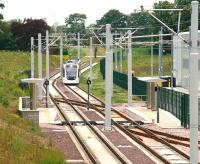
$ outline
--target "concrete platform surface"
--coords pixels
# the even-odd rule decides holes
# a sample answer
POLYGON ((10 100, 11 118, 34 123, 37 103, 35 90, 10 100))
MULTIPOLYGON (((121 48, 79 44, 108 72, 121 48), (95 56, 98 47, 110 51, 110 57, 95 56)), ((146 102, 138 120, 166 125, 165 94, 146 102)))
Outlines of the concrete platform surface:
POLYGON ((61 123, 58 118, 59 117, 55 109, 53 108, 38 108, 39 112, 39 123, 42 124, 40 123, 45 123, 56 124, 61 123))
POLYGON ((143 122, 147 123, 151 123, 155 122, 156 124, 162 128, 182 128, 180 120, 175 117, 175 116, 168 112, 162 109, 159 109, 159 113, 160 121, 161 122, 157 123, 157 111, 153 111, 145 106, 141 105, 141 103, 134 103, 133 107, 126 107, 127 112, 130 113, 134 114, 144 119, 145 121, 143 122))

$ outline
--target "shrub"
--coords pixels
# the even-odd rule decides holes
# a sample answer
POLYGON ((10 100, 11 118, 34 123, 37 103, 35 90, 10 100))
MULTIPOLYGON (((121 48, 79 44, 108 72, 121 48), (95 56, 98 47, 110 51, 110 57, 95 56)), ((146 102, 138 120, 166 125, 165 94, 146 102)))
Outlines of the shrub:
POLYGON ((23 90, 27 90, 29 88, 28 83, 21 82, 17 85, 23 90))

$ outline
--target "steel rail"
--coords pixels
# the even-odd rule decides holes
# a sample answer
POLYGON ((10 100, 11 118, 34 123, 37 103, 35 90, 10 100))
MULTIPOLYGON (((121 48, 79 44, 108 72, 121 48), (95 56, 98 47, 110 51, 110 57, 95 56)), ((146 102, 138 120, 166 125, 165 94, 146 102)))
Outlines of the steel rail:
MULTIPOLYGON (((175 140, 170 138, 170 139, 165 137, 161 137, 162 139, 172 144, 181 145, 186 147, 190 147, 190 144, 188 143, 184 143, 188 141, 183 141, 183 142, 175 140)), ((129 129, 129 131, 134 133, 134 134, 148 138, 152 138, 152 135, 150 135, 146 133, 140 132, 135 130, 129 129)), ((199 148, 200 150, 200 147, 199 148)))
MULTIPOLYGON (((70 103, 73 103, 71 104, 76 105, 84 107, 88 106, 88 103, 84 102, 82 102, 70 99, 65 99, 67 98, 63 99, 56 98, 56 101, 63 103, 69 103, 65 101, 68 100, 66 101, 70 101, 70 103)), ((92 104, 92 106, 90 103, 90 107, 94 106, 104 108, 104 106, 96 104, 92 104)))
MULTIPOLYGON (((172 149, 185 158, 189 160, 190 158, 189 156, 169 143, 168 142, 164 140, 160 137, 152 133, 152 132, 138 124, 136 127, 141 130, 148 134, 152 135, 152 138, 158 141, 172 149)), ((120 112, 112 108, 112 112, 113 111, 119 115, 124 118, 128 121, 132 121, 132 119, 126 116, 120 112)), ((126 134, 130 135, 131 133, 132 135, 134 134, 130 132, 120 125, 117 125, 117 122, 116 124, 118 128, 123 130, 126 134)), ((145 147, 148 145, 144 145, 143 145, 144 143, 142 145, 150 151, 154 152, 152 154, 156 153, 154 151, 154 150, 149 147, 150 148, 145 147)), ((88 101, 81 96, 75 91, 69 87, 70 89, 74 91, 74 93, 75 93, 81 97, 86 101, 88 101)), ((99 112, 104 116, 105 116, 103 112, 102 114, 102 111, 98 111, 98 109, 99 108, 96 108, 97 110, 95 110, 99 112)), ((162 156, 159 155, 155 155, 160 159, 161 160, 160 158, 161 156, 163 158, 162 156)), ((131 136, 131 137, 136 138, 135 136, 131 136)), ((142 143, 139 141, 138 141, 140 144, 142 143)), ((112 122, 115 122, 113 119, 112 122)), ((166 160, 165 157, 164 160, 166 160)))
MULTIPOLYGON (((88 157, 91 162, 95 164, 98 164, 98 162, 90 151, 80 137, 76 131, 71 123, 64 114, 58 104, 60 103, 54 98, 53 97, 50 93, 49 95, 52 101, 56 107, 63 118, 68 125, 69 125, 70 129, 71 130, 78 141, 79 143, 82 147, 85 152, 85 153, 88 157)), ((50 76, 50 79, 54 76, 58 74, 58 72, 54 73, 54 74, 50 76)), ((45 88, 46 87, 43 83, 43 87, 45 88)), ((55 81, 54 79, 54 81, 53 84, 55 81)))
POLYGON ((100 135, 90 123, 88 120, 86 120, 85 116, 76 109, 67 99, 65 99, 65 95, 62 93, 61 92, 55 85, 54 83, 57 81, 54 81, 53 84, 54 90, 55 88, 57 92, 67 101, 69 102, 67 102, 74 110, 86 123, 95 134, 97 137, 101 139, 101 140, 107 147, 111 152, 112 153, 116 156, 118 160, 124 164, 128 163, 127 162, 124 158, 125 157, 121 157, 112 147, 104 138, 100 135))
MULTIPOLYGON (((117 127, 123 131, 133 139, 140 144, 145 148, 148 150, 158 158, 162 161, 166 163, 170 163, 166 159, 156 152, 151 148, 144 143, 137 137, 132 133, 126 129, 122 126, 117 123, 113 120, 112 119, 113 124, 115 122, 116 127, 117 127)), ((178 153, 187 159, 189 159, 189 156, 183 152, 176 148, 160 137, 157 136, 147 129, 146 129, 138 124, 137 127, 139 129, 152 136, 152 138, 166 145, 177 152, 178 153)), ((116 109, 112 109, 113 111, 122 117, 129 121, 132 121, 132 119, 126 116, 120 112, 115 110, 116 109)), ((100 111, 99 112, 99 108, 91 104, 92 107, 98 112, 104 116, 105 116, 102 110, 100 111)), ((84 97, 79 94, 71 88, 67 86, 67 87, 80 97, 85 101, 87 101, 84 97)), ((94 97, 96 100, 96 97, 92 95, 90 96, 94 97)), ((103 104, 104 104, 101 100, 99 101, 103 104)), ((99 100, 98 98, 97 100, 99 100)))
MULTIPOLYGON (((153 154, 153 155, 166 164, 170 164, 170 162, 166 159, 163 157, 158 153, 146 144, 137 136, 130 132, 125 128, 118 123, 112 119, 111 118, 112 122, 113 123, 114 123, 116 127, 122 131, 132 139, 136 142, 141 145, 147 150, 153 154)), ((94 107, 92 108, 94 109, 98 112, 103 116, 105 117, 105 115, 103 111, 101 109, 101 112, 98 108, 94 107)), ((75 92, 75 93, 79 95, 78 93, 69 87, 68 88, 70 89, 75 92)))
POLYGON ((49 94, 51 99, 56 107, 59 111, 63 118, 69 126, 71 130, 80 144, 87 155, 92 162, 92 163, 97 164, 98 164, 98 160, 97 162, 95 158, 93 155, 82 140, 76 131, 73 127, 69 120, 67 119, 59 106, 56 101, 51 94, 49 94))

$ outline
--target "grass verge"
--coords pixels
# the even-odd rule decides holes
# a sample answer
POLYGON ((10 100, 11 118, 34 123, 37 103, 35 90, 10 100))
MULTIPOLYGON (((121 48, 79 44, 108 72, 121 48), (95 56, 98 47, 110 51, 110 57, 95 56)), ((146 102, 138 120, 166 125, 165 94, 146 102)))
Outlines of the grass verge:
MULTIPOLYGON (((59 164, 63 163, 64 159, 60 152, 53 149, 50 142, 45 137, 42 133, 39 127, 35 124, 22 118, 16 113, 18 106, 18 96, 25 96, 29 95, 28 87, 26 84, 25 86, 20 83, 21 79, 26 78, 30 75, 30 53, 20 52, 0 51, 0 101, 0 159, 0 163, 27 164, 35 163, 44 164, 59 164)), ((50 59, 52 68, 58 67, 59 60, 59 56, 51 56, 50 59)), ((45 62, 43 59, 43 65, 45 68, 45 62)), ((35 69, 37 65, 35 61, 35 69)), ((37 73, 37 71, 34 72, 37 73)))

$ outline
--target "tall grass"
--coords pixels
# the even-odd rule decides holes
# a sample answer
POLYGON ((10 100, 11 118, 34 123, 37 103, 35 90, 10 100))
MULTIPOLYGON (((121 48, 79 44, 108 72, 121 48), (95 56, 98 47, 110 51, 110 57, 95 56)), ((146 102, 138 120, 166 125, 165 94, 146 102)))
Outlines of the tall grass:
MULTIPOLYGON (((30 54, 25 52, 18 52, 0 51, 0 163, 17 163, 21 164, 38 163, 51 163, 50 161, 54 161, 53 163, 62 163, 63 159, 62 155, 57 151, 53 150, 49 140, 45 139, 38 126, 32 122, 24 120, 16 113, 18 106, 18 96, 25 96, 29 95, 28 87, 23 88, 20 84, 21 79, 27 78, 30 72, 30 54)), ((53 68, 59 67, 59 56, 51 56, 50 59, 51 62, 50 67, 53 68)), ((37 60, 37 56, 35 56, 35 68, 37 68, 37 60)), ((45 60, 43 60, 43 68, 45 68, 45 60)), ((35 73, 37 73, 37 69, 36 69, 35 73)), ((43 55, 43 59, 45 58, 43 55)))

